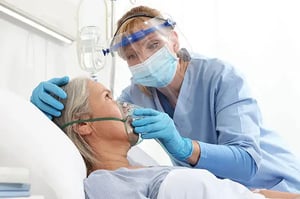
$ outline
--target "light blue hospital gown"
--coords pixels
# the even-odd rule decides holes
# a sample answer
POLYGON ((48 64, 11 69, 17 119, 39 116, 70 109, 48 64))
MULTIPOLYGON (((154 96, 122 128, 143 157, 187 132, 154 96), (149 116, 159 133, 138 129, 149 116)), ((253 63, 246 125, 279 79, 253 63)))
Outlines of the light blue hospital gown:
MULTIPOLYGON (((286 148, 287 146, 276 133, 267 129, 263 125, 260 110, 255 99, 252 95, 245 79, 238 71, 229 64, 216 59, 211 59, 203 57, 199 55, 192 55, 192 59, 187 69, 175 109, 170 108, 163 97, 159 97, 159 92, 154 88, 150 88, 152 96, 145 95, 133 82, 129 87, 124 89, 118 100, 125 101, 144 107, 152 108, 161 111, 169 112, 178 130, 182 136, 190 138, 194 140, 198 140, 201 148, 201 156, 195 167, 209 170, 217 176, 221 178, 228 178, 239 182, 251 188, 264 188, 295 192, 300 192, 300 167, 299 160, 286 148), (255 175, 255 169, 256 164, 258 169, 255 175)), ((175 164, 179 165, 190 166, 186 164, 173 159, 175 164)))
POLYGON ((121 168, 117 170, 113 171, 105 170, 97 170, 93 172, 84 180, 84 184, 86 199, 118 199, 122 198, 139 199, 156 199, 158 194, 159 190, 161 184, 165 178, 174 167, 160 166, 154 167, 149 167, 137 169, 133 169, 121 168))

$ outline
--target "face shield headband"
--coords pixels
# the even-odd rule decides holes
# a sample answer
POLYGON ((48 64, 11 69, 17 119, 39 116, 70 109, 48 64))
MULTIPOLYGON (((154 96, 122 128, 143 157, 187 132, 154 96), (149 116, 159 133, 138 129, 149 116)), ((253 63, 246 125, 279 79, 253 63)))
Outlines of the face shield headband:
POLYGON ((109 48, 105 50, 103 50, 103 54, 106 55, 110 53, 114 56, 114 52, 118 50, 119 48, 124 47, 141 40, 143 39, 150 34, 160 30, 164 28, 169 28, 167 27, 174 29, 176 24, 176 22, 175 22, 170 19, 165 19, 160 17, 156 17, 148 15, 142 14, 138 14, 129 17, 124 20, 119 27, 114 35, 109 48), (146 17, 158 20, 163 22, 160 24, 155 25, 144 30, 140 30, 129 35, 123 37, 117 42, 115 42, 115 38, 117 37, 119 29, 121 28, 124 23, 130 19, 135 18, 137 17, 146 17))

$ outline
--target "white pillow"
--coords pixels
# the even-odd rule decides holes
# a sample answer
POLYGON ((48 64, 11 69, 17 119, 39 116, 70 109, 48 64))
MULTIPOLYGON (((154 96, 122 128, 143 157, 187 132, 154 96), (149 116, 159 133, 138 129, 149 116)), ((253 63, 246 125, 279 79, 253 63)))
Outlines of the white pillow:
POLYGON ((84 195, 83 180, 86 176, 86 168, 83 159, 76 147, 71 141, 60 129, 32 104, 27 100, 7 90, 0 89, 0 108, 1 114, 0 137, 0 166, 20 167, 24 167, 29 169, 31 188, 32 195, 44 195, 46 199, 84 199, 84 195))

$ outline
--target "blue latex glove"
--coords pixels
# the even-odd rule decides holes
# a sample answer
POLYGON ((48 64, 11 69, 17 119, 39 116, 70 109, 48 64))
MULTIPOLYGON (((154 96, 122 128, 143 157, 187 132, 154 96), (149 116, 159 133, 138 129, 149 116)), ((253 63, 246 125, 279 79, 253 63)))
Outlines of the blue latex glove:
POLYGON ((48 116, 48 118, 52 120, 53 116, 57 117, 61 115, 61 111, 64 107, 62 103, 55 99, 52 95, 58 96, 60 98, 64 99, 68 96, 67 95, 64 90, 59 87, 68 83, 69 82, 69 78, 70 77, 66 76, 65 77, 57 78, 53 78, 47 81, 41 82, 33 91, 31 96, 30 101, 48 116))
POLYGON ((193 150, 192 140, 188 138, 184 138, 180 136, 179 132, 178 132, 172 119, 166 113, 147 108, 143 108, 139 109, 135 109, 133 113, 133 117, 140 119, 135 119, 132 123, 135 132, 141 134, 142 139, 148 139, 157 138, 161 142, 171 155, 177 159, 182 161, 186 161, 192 154, 193 150))

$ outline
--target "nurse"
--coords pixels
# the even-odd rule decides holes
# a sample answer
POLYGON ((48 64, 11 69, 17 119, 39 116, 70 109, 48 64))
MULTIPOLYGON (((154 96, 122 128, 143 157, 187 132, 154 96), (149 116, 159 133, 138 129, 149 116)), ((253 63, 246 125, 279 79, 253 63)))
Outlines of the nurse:
MULTIPOLYGON (((175 30, 175 22, 162 16, 158 10, 143 6, 138 6, 128 11, 118 22, 118 27, 109 50, 115 56, 119 56, 126 62, 132 74, 132 84, 124 89, 118 100, 135 104, 145 108, 135 110, 134 115, 140 118, 132 123, 135 132, 140 133, 143 139, 156 139, 166 150, 172 159, 174 164, 194 168, 206 169, 220 178, 228 178, 238 182, 250 188, 263 188, 300 193, 300 164, 296 157, 287 149, 279 136, 274 132, 264 127, 259 107, 256 100, 252 95, 245 79, 233 66, 218 59, 213 59, 189 52, 180 46, 178 34, 175 30)), ((68 83, 68 77, 56 78, 41 83, 33 90, 31 102, 37 106, 51 118, 59 116, 64 106, 49 95, 51 94, 65 99, 66 95, 58 86, 68 83)))

